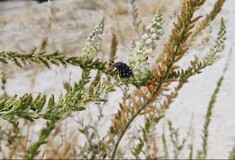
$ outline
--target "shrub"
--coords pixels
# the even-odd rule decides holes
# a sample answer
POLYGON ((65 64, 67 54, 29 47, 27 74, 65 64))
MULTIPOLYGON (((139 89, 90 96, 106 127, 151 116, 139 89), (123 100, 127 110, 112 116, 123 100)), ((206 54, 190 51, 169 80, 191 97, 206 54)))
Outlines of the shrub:
MULTIPOLYGON (((131 52, 126 62, 116 62, 117 55, 118 39, 116 34, 112 33, 111 50, 109 57, 109 62, 96 58, 101 49, 102 37, 102 33, 104 32, 105 20, 103 19, 96 25, 88 37, 85 45, 82 50, 82 56, 68 56, 59 51, 50 52, 45 50, 47 43, 47 38, 43 39, 41 49, 33 49, 28 53, 19 53, 15 51, 2 51, 0 54, 0 61, 3 67, 8 65, 12 61, 16 66, 21 67, 31 64, 44 64, 49 70, 52 65, 67 67, 71 65, 80 67, 82 71, 80 80, 73 85, 67 83, 63 83, 67 93, 58 97, 53 95, 47 96, 40 93, 37 96, 27 93, 22 96, 17 95, 10 97, 6 93, 1 97, 0 104, 0 117, 10 123, 12 128, 6 131, 2 127, 0 134, 1 141, 7 142, 5 147, 9 150, 9 155, 5 158, 10 158, 23 157, 27 159, 40 158, 87 158, 91 159, 104 158, 123 158, 127 155, 137 158, 159 158, 157 141, 156 140, 156 126, 164 117, 171 104, 178 94, 180 90, 188 81, 191 77, 200 73, 206 68, 214 64, 219 57, 224 48, 225 35, 226 31, 224 20, 221 18, 220 28, 214 46, 201 59, 196 55, 189 65, 185 68, 180 65, 179 61, 186 57, 194 47, 192 44, 198 39, 201 32, 205 30, 216 17, 221 10, 224 0, 217 0, 212 11, 206 15, 196 16, 197 10, 203 6, 206 0, 186 0, 183 4, 181 12, 173 26, 169 39, 165 44, 161 51, 157 50, 160 42, 164 33, 164 9, 160 4, 156 14, 150 23, 146 25, 138 18, 138 10, 134 0, 131 1, 133 22, 138 39, 134 40, 131 48, 131 52), (89 105, 98 106, 98 117, 85 117, 77 122, 80 126, 78 129, 80 137, 82 134, 85 139, 80 143, 78 136, 74 136, 71 131, 70 141, 61 150, 60 146, 54 149, 49 147, 53 146, 50 136, 54 137, 61 132, 61 126, 63 121, 67 120, 74 121, 70 118, 76 113, 82 113, 86 111, 89 105), (104 118, 102 106, 106 105, 107 97, 116 90, 122 91, 122 100, 119 104, 119 109, 110 119, 104 118), (29 137, 23 135, 18 122, 23 120, 25 125, 31 125, 34 121, 45 120, 45 126, 41 130, 37 138, 29 143, 29 137), (105 119, 110 126, 108 130, 103 130, 104 135, 99 134, 98 122, 105 119), (122 145, 123 139, 131 134, 134 138, 128 137, 122 145), (140 124, 133 123, 138 119, 142 120, 140 124), (128 146, 127 151, 123 150, 123 146, 128 146), (90 121, 89 125, 85 121, 90 121), (46 146, 42 151, 42 146, 46 146), (130 72, 130 76, 126 74, 130 72)), ((207 148, 208 128, 210 123, 212 110, 216 95, 212 95, 212 100, 208 108, 203 131, 203 147, 202 154, 203 158, 207 158, 207 148)), ((178 130, 174 128, 171 121, 168 121, 169 130, 171 133, 171 140, 175 148, 175 158, 178 158, 178 153, 183 149, 186 139, 181 142, 178 139, 178 130)), ((2 90, 5 91, 5 84, 7 79, 7 75, 2 68, 2 90)), ((165 136, 163 134, 162 138, 164 145, 165 153, 165 158, 169 158, 165 136)), ((220 87, 221 79, 217 86, 220 87)), ((90 108, 95 111, 95 106, 90 108)), ((219 92, 217 88, 215 94, 219 92)))

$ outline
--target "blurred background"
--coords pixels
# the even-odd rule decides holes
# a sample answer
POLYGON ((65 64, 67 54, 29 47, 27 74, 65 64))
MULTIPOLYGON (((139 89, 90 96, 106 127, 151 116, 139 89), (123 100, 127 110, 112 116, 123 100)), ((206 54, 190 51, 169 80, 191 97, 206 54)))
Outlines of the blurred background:
MULTIPOLYGON (((105 18, 105 28, 103 36, 102 49, 98 56, 107 61, 111 44, 112 32, 117 34, 119 44, 117 54, 117 59, 125 62, 130 51, 132 41, 137 38, 132 22, 131 9, 129 0, 56 0, 49 2, 45 1, 21 0, 12 0, 6 1, 0 0, 0 51, 16 51, 20 53, 28 53, 33 47, 41 48, 43 43, 46 43, 43 49, 50 51, 59 50, 67 55, 81 55, 82 48, 89 34, 95 25, 105 18)), ((187 131, 193 114, 194 119, 193 124, 195 132, 195 148, 201 147, 201 133, 208 103, 218 80, 222 72, 228 54, 234 51, 235 39, 234 41, 235 9, 235 1, 230 0, 226 1, 222 11, 216 20, 208 27, 190 53, 199 53, 199 55, 209 50, 213 43, 219 28, 220 18, 224 17, 228 32, 225 51, 223 53, 220 60, 214 65, 205 69, 203 73, 192 78, 181 91, 178 97, 166 114, 166 118, 171 120, 184 136, 187 131)), ((34 65, 30 65, 20 68, 12 64, 4 65, 0 64, 1 70, 7 73, 7 82, 4 84, 6 88, 0 90, 0 95, 5 95, 12 96, 16 94, 20 96, 26 93, 52 95, 60 96, 66 92, 62 83, 67 82, 71 84, 79 80, 81 71, 78 67, 70 66, 66 68, 54 66, 49 70, 41 64, 34 65)), ((218 96, 216 105, 213 113, 213 117, 210 132, 208 157, 217 158, 227 158, 235 142, 235 109, 234 105, 235 89, 235 57, 233 53, 230 59, 230 65, 220 92, 218 96)), ((160 51, 164 44, 168 40, 171 28, 174 21, 181 8, 182 0, 136 0, 140 18, 144 24, 148 24, 156 12, 158 4, 161 2, 163 6, 164 30, 165 33, 158 45, 160 51)), ((205 5, 200 11, 200 14, 207 14, 213 7, 216 0, 208 0, 205 5)), ((44 124, 39 122, 31 128, 33 128, 32 132, 38 133, 44 124)), ((118 103, 121 97, 116 93, 108 100, 118 103)), ((161 140, 163 121, 158 127, 158 135, 161 140)), ((110 118, 117 110, 111 108, 107 114, 110 118)), ((190 56, 189 54, 189 59, 185 59, 182 64, 188 63, 190 56)), ((187 157, 186 153, 182 153, 181 157, 187 157)), ((0 123, 5 123, 0 118, 0 123)), ((74 123, 69 123, 72 128, 74 123)))

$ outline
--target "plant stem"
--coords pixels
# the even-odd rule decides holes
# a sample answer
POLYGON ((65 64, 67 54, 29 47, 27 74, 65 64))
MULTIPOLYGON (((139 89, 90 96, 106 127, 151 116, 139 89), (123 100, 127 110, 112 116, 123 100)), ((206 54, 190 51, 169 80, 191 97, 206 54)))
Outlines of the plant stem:
MULTIPOLYGON (((154 98, 152 98, 150 99, 144 103, 143 103, 141 108, 136 112, 137 113, 133 115, 127 124, 125 128, 119 137, 114 147, 114 149, 112 153, 111 159, 114 159, 117 151, 117 149, 121 140, 126 132, 130 125, 141 112, 141 111, 145 109, 145 107, 151 103, 156 99, 154 98)), ((158 92, 161 87, 162 83, 160 83, 156 89, 153 95, 153 97, 155 97, 157 92, 158 92)))

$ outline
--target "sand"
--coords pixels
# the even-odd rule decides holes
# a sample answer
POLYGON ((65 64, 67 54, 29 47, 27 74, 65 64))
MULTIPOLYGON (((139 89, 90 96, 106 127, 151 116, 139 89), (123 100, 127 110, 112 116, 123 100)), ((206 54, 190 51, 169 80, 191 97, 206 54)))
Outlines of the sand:
MULTIPOLYGON (((111 34, 110 30, 115 30, 117 25, 120 25, 119 40, 120 38, 120 45, 118 49, 118 60, 126 61, 126 54, 130 53, 131 42, 136 35, 131 24, 130 7, 126 5, 127 1, 125 0, 114 3, 108 0, 102 1, 97 1, 93 0, 88 2, 82 1, 61 0, 52 3, 52 18, 48 13, 47 3, 27 2, 22 1, 6 2, 0 2, 0 51, 6 50, 12 50, 20 52, 27 52, 34 47, 39 47, 43 38, 48 37, 48 43, 47 50, 52 51, 58 49, 68 55, 81 55, 81 49, 85 42, 86 38, 94 25, 96 25, 104 16, 106 20, 105 32, 103 38, 103 44, 102 57, 107 58, 110 46, 111 34), (116 5, 117 18, 113 12, 116 5), (119 20, 115 22, 115 17, 119 20), (51 23, 51 28, 47 27, 51 23)), ((225 45, 226 47, 217 63, 207 68, 199 75, 192 77, 179 93, 178 97, 173 103, 170 108, 166 113, 166 119, 161 121, 157 128, 157 134, 159 145, 159 151, 162 155, 161 135, 164 122, 168 119, 173 122, 173 126, 179 129, 180 134, 180 138, 184 137, 187 133, 191 122, 194 130, 194 141, 195 149, 200 149, 202 130, 207 107, 216 85, 216 83, 221 75, 229 52, 234 52, 235 38, 235 31, 233 27, 235 24, 235 1, 229 0, 225 2, 222 11, 210 27, 204 33, 205 36, 213 27, 213 31, 209 37, 215 37, 219 27, 220 17, 224 16, 227 30, 227 39, 225 45)), ((229 153, 235 143, 235 103, 233 98, 235 97, 235 55, 232 53, 229 66, 215 104, 213 111, 211 124, 209 130, 209 145, 208 158, 228 158, 229 153)), ((57 96, 65 93, 63 86, 63 82, 69 82, 72 84, 80 78, 81 71, 78 67, 70 66, 66 68, 54 66, 50 70, 40 65, 33 65, 27 66, 22 69, 16 67, 12 64, 7 66, 8 77, 6 87, 6 91, 8 95, 21 95, 28 93, 36 94, 40 92, 47 95, 55 94, 57 96)), ((121 91, 117 90, 108 96, 108 102, 104 111, 105 119, 98 124, 108 130, 110 123, 106 123, 117 111, 117 105, 121 98, 121 91)), ((158 1, 149 0, 148 2, 141 0, 140 15, 146 23, 152 18, 156 5, 158 1)), ((166 30, 171 27, 173 19, 169 18, 180 9, 180 2, 174 1, 172 5, 165 5, 167 11, 173 11, 164 15, 164 18, 170 20, 166 25, 166 30)), ((213 40, 209 41, 207 45, 202 44, 201 38, 195 48, 190 50, 193 54, 197 53, 201 55, 205 54, 213 44, 213 40)), ((208 13, 211 9, 215 0, 208 0, 200 13, 208 13)), ((44 124, 40 122, 33 129, 36 134, 44 124)), ((186 149, 181 153, 179 157, 184 158, 188 158, 188 150, 186 149)), ((188 63, 190 56, 181 62, 183 65, 188 63)), ((71 123, 67 126, 73 127, 74 119, 70 119, 71 123)), ((162 43, 167 39, 168 31, 166 35, 162 43)), ((171 144, 168 137, 168 144, 171 149, 171 144)), ((92 112, 90 105, 88 109, 92 112)), ((1 89, 0 94, 4 94, 1 89)), ((101 135, 105 133, 100 131, 101 135)), ((131 156, 127 154, 127 157, 131 156)))

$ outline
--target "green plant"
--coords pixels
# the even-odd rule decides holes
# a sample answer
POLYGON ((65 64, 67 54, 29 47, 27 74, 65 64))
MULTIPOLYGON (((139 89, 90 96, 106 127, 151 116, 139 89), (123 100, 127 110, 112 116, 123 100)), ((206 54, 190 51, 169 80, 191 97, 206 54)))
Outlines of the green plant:
MULTIPOLYGON (((202 138, 202 149, 197 151, 197 159, 205 159, 207 158, 208 146, 209 130, 209 127, 211 123, 212 114, 215 103, 217 99, 217 95, 219 92, 223 82, 225 74, 228 68, 229 62, 230 57, 231 59, 231 54, 232 52, 229 53, 223 72, 218 81, 215 89, 209 103, 207 108, 207 112, 205 118, 205 120, 202 132, 203 133, 202 138)), ((181 143, 179 141, 179 130, 174 128, 172 123, 169 119, 168 121, 168 125, 170 134, 170 139, 173 145, 173 148, 174 158, 177 159, 180 152, 185 148, 185 144, 188 138, 189 137, 183 138, 183 139, 181 143)), ((193 159, 194 147, 194 135, 193 126, 191 123, 190 128, 188 133, 188 137, 190 134, 192 139, 191 142, 190 146, 189 144, 190 151, 189 155, 189 159, 193 159)), ((164 147, 165 157, 169 159, 168 148, 166 140, 165 132, 163 130, 162 137, 162 142, 164 147)), ((230 153, 230 157, 234 156, 233 155, 233 149, 230 153)))
MULTIPOLYGON (((211 121, 211 120, 213 109, 214 108, 217 97, 217 95, 219 92, 224 79, 224 76, 226 72, 228 67, 229 62, 227 59, 227 63, 225 65, 223 72, 218 81, 215 89, 212 96, 208 106, 207 109, 207 111, 205 119, 205 123, 204 123, 202 139, 203 140, 202 145, 202 151, 198 151, 202 153, 202 157, 203 159, 207 158, 208 146, 209 129, 209 128, 211 121)), ((229 59, 231 56, 231 51, 230 54, 228 57, 229 59)))
MULTIPOLYGON (((164 34, 163 20, 164 8, 160 4, 155 15, 150 24, 145 26, 142 22, 138 20, 138 11, 134 0, 131 0, 132 12, 135 29, 139 39, 134 41, 131 50, 131 54, 127 60, 133 73, 133 77, 119 77, 115 67, 108 62, 100 58, 96 58, 101 50, 102 39, 102 35, 104 31, 105 20, 103 19, 96 25, 88 37, 87 41, 82 49, 82 56, 69 56, 59 51, 50 52, 45 51, 49 37, 44 39, 39 50, 35 48, 29 53, 19 53, 15 51, 4 51, 0 52, 0 61, 3 65, 14 64, 22 68, 27 65, 32 64, 44 64, 49 70, 52 65, 67 67, 69 65, 77 66, 82 70, 81 77, 75 84, 63 83, 67 93, 58 97, 52 95, 48 96, 40 93, 35 96, 29 93, 22 96, 16 95, 12 97, 3 96, 0 100, 0 117, 18 127, 17 121, 21 119, 32 122, 42 119, 46 121, 45 126, 41 130, 36 141, 31 142, 23 153, 23 157, 27 159, 33 159, 39 155, 42 151, 42 146, 48 143, 49 137, 60 123, 74 113, 82 113, 87 109, 87 105, 97 103, 103 105, 107 102, 106 96, 119 88, 123 94, 122 100, 119 104, 120 109, 117 112, 111 119, 109 129, 102 138, 98 134, 97 123, 92 123, 86 126, 81 120, 80 125, 79 132, 86 137, 85 148, 76 154, 71 158, 84 158, 88 159, 109 158, 113 159, 122 157, 126 154, 122 149, 121 144, 127 133, 134 131, 132 127, 138 118, 143 118, 145 124, 138 124, 137 128, 141 128, 140 134, 135 135, 137 140, 134 147, 130 149, 134 158, 159 158, 158 149, 156 142, 156 126, 165 115, 165 113, 185 83, 193 76, 202 72, 203 69, 214 64, 219 57, 218 54, 224 50, 224 45, 226 29, 223 19, 221 19, 220 29, 215 44, 207 54, 201 58, 196 57, 192 60, 190 65, 185 69, 177 63, 187 55, 191 48, 191 43, 215 18, 220 11, 224 1, 218 0, 212 12, 200 23, 198 21, 202 16, 195 16, 196 11, 203 6, 206 0, 188 0, 183 3, 182 11, 174 24, 169 40, 164 47, 160 55, 156 49, 161 38, 164 34), (140 29, 140 24, 145 27, 140 29)), ((178 130, 173 127, 171 121, 168 121, 171 141, 174 146, 174 158, 178 158, 179 154, 185 145, 186 138, 180 143, 178 136, 178 130)), ((112 37, 109 61, 114 61, 117 55, 118 41, 115 33, 112 37)), ((204 141, 203 146, 204 157, 206 157, 206 152, 208 129, 211 115, 209 109, 214 107, 208 107, 208 115, 204 127, 204 141)), ((170 158, 168 152, 165 134, 162 138, 164 144, 165 154, 166 158, 170 158)), ((2 89, 5 90, 4 85, 6 78, 2 71, 2 89)), ((104 117, 100 108, 97 122, 104 117)), ((193 158, 193 143, 191 149, 190 158, 193 158)), ((51 29, 52 23, 47 26, 51 29)))

